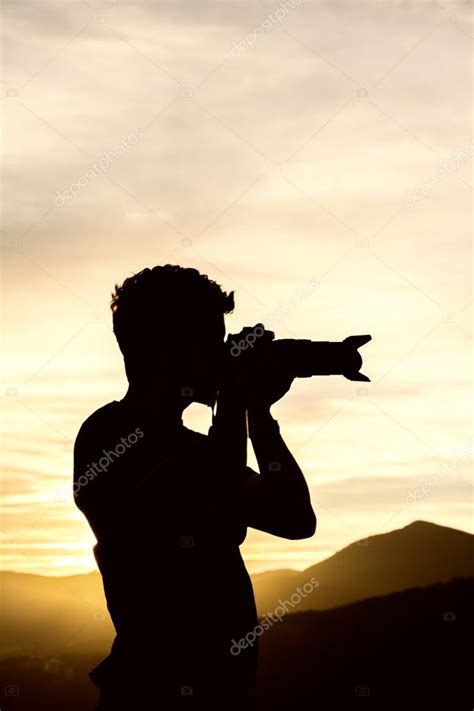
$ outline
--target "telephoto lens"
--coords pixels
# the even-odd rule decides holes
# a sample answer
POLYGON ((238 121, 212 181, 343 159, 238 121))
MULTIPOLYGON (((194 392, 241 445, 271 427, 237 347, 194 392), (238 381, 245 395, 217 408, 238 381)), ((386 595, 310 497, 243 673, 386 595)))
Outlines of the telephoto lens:
POLYGON ((315 341, 304 339, 274 339, 274 333, 266 330, 262 323, 252 328, 245 328, 238 336, 240 340, 234 340, 237 336, 230 336, 224 346, 224 358, 222 362, 222 372, 225 372, 233 360, 238 360, 244 372, 257 373, 263 370, 282 372, 291 378, 303 378, 326 375, 342 375, 349 380, 370 382, 369 378, 360 372, 362 358, 357 349, 371 340, 371 335, 352 335, 340 342, 322 341, 315 341))
POLYGON ((315 341, 300 339, 284 339, 272 341, 270 345, 271 357, 291 376, 297 378, 319 375, 342 375, 351 381, 371 381, 368 377, 361 373, 362 358, 357 349, 372 339, 370 335, 354 335, 348 337, 341 342, 315 341))

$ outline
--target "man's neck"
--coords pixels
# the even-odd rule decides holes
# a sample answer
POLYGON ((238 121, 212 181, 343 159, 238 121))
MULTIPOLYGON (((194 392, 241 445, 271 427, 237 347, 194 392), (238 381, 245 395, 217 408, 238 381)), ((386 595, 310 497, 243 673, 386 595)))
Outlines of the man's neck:
POLYGON ((169 384, 165 386, 157 386, 153 384, 140 382, 130 382, 126 395, 122 400, 122 403, 134 409, 148 419, 159 421, 171 425, 182 425, 182 414, 184 410, 189 404, 182 395, 180 387, 169 384))

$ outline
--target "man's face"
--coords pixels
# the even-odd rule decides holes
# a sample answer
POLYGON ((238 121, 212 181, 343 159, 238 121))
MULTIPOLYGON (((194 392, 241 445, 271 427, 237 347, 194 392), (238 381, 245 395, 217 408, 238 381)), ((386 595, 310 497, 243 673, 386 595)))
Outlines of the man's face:
POLYGON ((216 402, 220 370, 224 351, 225 326, 224 315, 220 314, 200 321, 191 328, 185 349, 186 350, 183 371, 185 378, 189 380, 188 385, 194 390, 191 396, 194 401, 213 407, 216 402))

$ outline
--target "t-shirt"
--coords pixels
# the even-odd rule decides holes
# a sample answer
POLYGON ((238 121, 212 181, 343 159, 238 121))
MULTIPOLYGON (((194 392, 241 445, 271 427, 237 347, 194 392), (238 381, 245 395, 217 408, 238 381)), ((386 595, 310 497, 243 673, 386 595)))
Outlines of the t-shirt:
POLYGON ((256 670, 257 645, 248 646, 236 655, 230 648, 258 624, 252 586, 238 547, 247 535, 242 496, 245 479, 254 473, 248 466, 237 472, 229 463, 227 474, 225 459, 211 438, 184 427, 181 420, 165 425, 165 418, 144 416, 123 402, 115 401, 101 408, 85 421, 76 438, 74 460, 74 493, 76 503, 86 517, 97 539, 94 554, 102 576, 107 605, 117 634, 109 657, 91 672, 91 679, 101 688, 131 682, 146 685, 152 682, 168 687, 195 687, 217 681, 251 683, 256 670))

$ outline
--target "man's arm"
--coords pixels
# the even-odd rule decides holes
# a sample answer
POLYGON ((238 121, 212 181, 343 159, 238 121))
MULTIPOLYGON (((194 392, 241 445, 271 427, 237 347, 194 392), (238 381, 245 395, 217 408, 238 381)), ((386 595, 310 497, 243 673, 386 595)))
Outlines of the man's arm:
MULTIPOLYGON (((244 485, 243 504, 247 525, 274 535, 290 539, 310 538, 316 530, 316 518, 311 505, 309 492, 303 473, 281 437, 278 425, 271 415, 270 406, 289 391, 293 379, 279 370, 278 365, 265 356, 265 348, 274 338, 274 332, 265 331, 254 350, 264 355, 249 365, 242 354, 230 360, 219 393, 216 417, 209 433, 221 456, 222 463, 241 479, 246 463, 247 431, 250 437, 261 473, 248 477, 244 485)), ((234 337, 238 342, 253 329, 246 328, 234 337)))
POLYGON ((226 466, 227 471, 232 468, 238 477, 245 468, 247 461, 247 440, 248 436, 247 425, 247 416, 245 403, 229 388, 224 388, 219 394, 216 410, 216 414, 208 434, 211 442, 216 449, 226 466))
POLYGON ((285 443, 280 433, 278 424, 271 414, 269 408, 261 408, 248 411, 249 434, 261 473, 250 477, 247 481, 245 491, 245 505, 247 512, 247 521, 249 526, 287 539, 302 539, 311 537, 316 531, 316 517, 312 507, 308 488, 303 473, 285 443))

